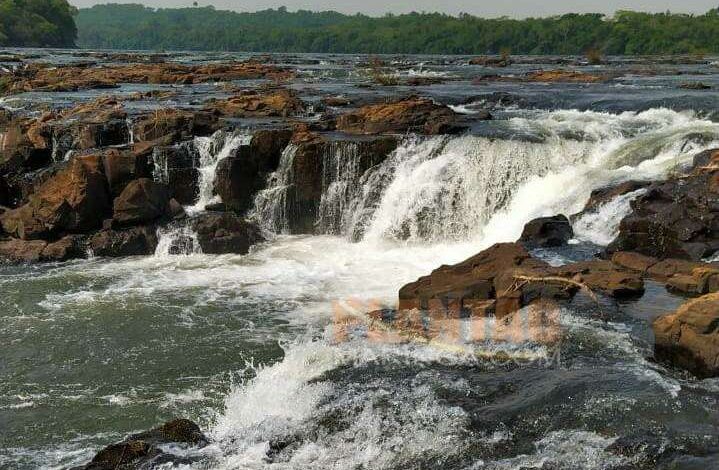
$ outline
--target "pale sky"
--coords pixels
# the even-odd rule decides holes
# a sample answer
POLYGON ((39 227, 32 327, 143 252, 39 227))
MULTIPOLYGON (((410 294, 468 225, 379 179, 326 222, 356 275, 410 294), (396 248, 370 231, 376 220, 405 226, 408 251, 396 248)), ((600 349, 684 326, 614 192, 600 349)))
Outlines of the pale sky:
MULTIPOLYGON (((197 0, 201 6, 213 5, 218 9, 229 9, 239 11, 248 11, 285 6, 290 10, 304 9, 316 11, 325 10, 333 10, 345 13, 355 13, 360 12, 373 15, 378 15, 388 12, 400 13, 412 11, 443 12, 454 14, 465 12, 485 17, 506 16, 518 17, 550 15, 569 12, 596 12, 608 14, 620 9, 628 9, 646 11, 666 11, 692 13, 703 13, 711 8, 719 6, 719 0, 531 0, 364 0, 360 1, 350 0, 197 0)), ((148 6, 163 7, 191 6, 193 0, 113 0, 112 3, 142 3, 148 6)), ((103 0, 68 0, 79 8, 101 3, 110 3, 103 0)))

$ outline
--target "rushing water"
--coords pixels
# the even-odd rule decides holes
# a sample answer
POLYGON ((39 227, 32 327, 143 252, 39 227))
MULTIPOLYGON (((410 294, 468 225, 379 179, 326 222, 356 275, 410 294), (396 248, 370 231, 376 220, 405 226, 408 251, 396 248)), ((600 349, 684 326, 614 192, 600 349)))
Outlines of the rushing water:
MULTIPOLYGON (((52 265, 0 267, 0 468, 62 468, 86 462, 101 446, 179 415, 197 420, 212 439, 208 448, 181 451, 199 459, 194 469, 329 468, 596 469, 651 468, 658 457, 666 468, 698 469, 719 468, 719 381, 698 381, 648 361, 653 346, 648 321, 682 302, 654 283, 640 302, 601 304, 610 321, 597 320, 596 306, 580 298, 560 313, 563 339, 558 348, 532 342, 464 341, 451 347, 373 340, 361 321, 347 337, 337 318, 395 304, 398 288, 442 264, 458 262, 494 242, 516 239, 525 223, 536 216, 579 212, 593 189, 621 180, 658 178, 689 162, 694 152, 719 144, 719 125, 695 110, 637 106, 633 111, 610 112, 513 108, 489 130, 464 136, 406 137, 387 160, 359 175, 356 146, 331 146, 324 157, 323 194, 313 236, 289 236, 286 190, 292 182, 293 145, 287 148, 265 191, 258 194, 252 214, 274 236, 245 256, 202 254, 194 234, 182 225, 161 232, 156 256, 115 260, 93 259, 52 265), (629 437, 636 443, 624 454, 610 449, 629 437)), ((189 211, 199 211, 214 198, 211 183, 217 162, 246 141, 243 133, 221 133, 192 141, 200 156, 200 195, 189 211)), ((580 246, 610 242, 633 194, 612 201, 574 222, 580 246)), ((578 247, 543 255, 556 260, 586 256, 578 247)))

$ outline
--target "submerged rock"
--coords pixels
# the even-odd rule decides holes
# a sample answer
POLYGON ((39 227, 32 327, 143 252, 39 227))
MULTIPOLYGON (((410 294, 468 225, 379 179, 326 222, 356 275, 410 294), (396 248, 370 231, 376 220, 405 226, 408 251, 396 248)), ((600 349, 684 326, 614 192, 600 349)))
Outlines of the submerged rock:
POLYGON ((199 215, 191 220, 191 227, 197 234, 197 239, 203 253, 210 254, 224 254, 228 253, 241 254, 246 254, 253 245, 265 241, 258 226, 241 218, 231 212, 207 212, 199 215))
POLYGON ((688 370, 700 378, 719 376, 719 294, 713 293, 687 302, 674 313, 657 318, 653 324, 653 328, 655 336, 655 355, 658 359, 688 370))
POLYGON ((557 247, 565 245, 574 236, 574 232, 569 220, 566 216, 560 214, 555 216, 538 218, 531 221, 525 225, 521 236, 519 242, 530 247, 557 247))
POLYGON ((166 450, 168 445, 177 445, 185 447, 203 447, 209 442, 195 422, 185 419, 176 419, 149 431, 129 436, 121 442, 109 445, 97 453, 90 463, 80 467, 76 467, 71 470, 125 470, 145 468, 156 468, 164 465, 173 467, 177 464, 191 464, 194 459, 173 454, 171 450, 166 450))

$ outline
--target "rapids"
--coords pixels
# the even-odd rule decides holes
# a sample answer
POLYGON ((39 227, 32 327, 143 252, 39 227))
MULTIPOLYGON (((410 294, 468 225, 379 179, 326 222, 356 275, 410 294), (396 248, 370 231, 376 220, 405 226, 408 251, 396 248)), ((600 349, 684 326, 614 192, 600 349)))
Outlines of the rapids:
MULTIPOLYGON (((288 205, 283 193, 292 182, 291 165, 295 147, 288 146, 251 212, 270 238, 245 256, 202 254, 194 233, 181 226, 160 232, 156 256, 113 260, 95 258, 50 265, 0 267, 0 468, 64 468, 86 463, 100 447, 179 414, 197 420, 212 440, 204 449, 173 449, 189 458, 191 469, 395 469, 418 468, 498 469, 542 468, 575 469, 649 468, 657 457, 681 469, 719 468, 719 381, 695 380, 651 362, 652 337, 647 321, 682 302, 653 283, 642 301, 626 303, 605 301, 600 307, 611 314, 608 323, 595 318, 597 306, 579 296, 560 316, 565 339, 555 348, 535 343, 461 342, 453 347, 373 341, 360 321, 346 337, 338 334, 337 316, 395 305, 398 288, 439 266, 458 262, 496 242, 516 240, 526 222, 538 216, 580 212, 593 189, 631 179, 655 180, 688 163, 695 152, 719 145, 719 125, 704 113, 659 107, 599 111, 509 106, 491 126, 462 136, 406 137, 386 161, 359 175, 353 144, 333 146, 328 152, 316 235, 287 235, 288 205), (612 445, 631 449, 612 453, 612 445)), ((558 252, 536 254, 560 261, 587 257, 612 240, 634 193, 616 199, 574 222, 578 243, 558 252)), ((216 164, 246 142, 248 134, 223 132, 191 141, 200 174, 200 195, 187 212, 198 212, 215 199, 212 186, 216 164)), ((162 179, 163 161, 157 160, 156 177, 162 179)))

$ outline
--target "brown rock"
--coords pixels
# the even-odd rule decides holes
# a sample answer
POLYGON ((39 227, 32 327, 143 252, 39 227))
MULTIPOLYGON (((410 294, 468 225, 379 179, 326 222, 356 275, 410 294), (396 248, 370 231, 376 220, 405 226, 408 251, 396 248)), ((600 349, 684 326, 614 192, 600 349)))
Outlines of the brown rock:
POLYGON ((13 263, 32 262, 36 262, 41 260, 43 252, 47 246, 47 242, 40 240, 32 240, 10 239, 0 241, 0 258, 13 263))
POLYGON ((176 142, 191 139, 196 136, 207 135, 211 134, 219 128, 217 116, 212 113, 204 111, 188 111, 170 108, 165 108, 140 118, 134 123, 133 128, 134 137, 137 142, 152 141, 163 139, 167 142, 176 142))
POLYGON ((88 155, 72 159, 68 166, 44 182, 30 198, 29 202, 17 209, 7 211, 0 218, 4 230, 11 235, 24 239, 46 238, 52 235, 67 232, 82 233, 100 227, 103 220, 109 212, 110 206, 106 180, 102 170, 99 155, 88 155))
POLYGON ((455 124, 458 116, 449 107, 437 104, 426 98, 411 97, 400 101, 384 104, 369 105, 352 112, 339 116, 336 123, 337 129, 352 134, 371 134, 417 132, 429 134, 446 133, 455 133, 463 130, 455 124))
POLYGON ((145 153, 141 152, 138 153, 127 150, 109 149, 102 152, 102 159, 103 167, 108 183, 111 195, 116 197, 124 190, 128 183, 135 179, 151 177, 152 173, 151 165, 145 153))
POLYGON ((71 259, 82 258, 86 257, 85 238, 84 236, 76 235, 68 235, 57 241, 48 244, 43 251, 41 257, 45 261, 65 261, 71 259))
POLYGON ((120 226, 137 225, 148 222, 154 221, 168 214, 169 210, 170 197, 169 192, 166 187, 147 178, 140 178, 129 183, 118 197, 114 200, 113 209, 113 220, 120 226))
POLYGON ((700 378, 719 376, 719 294, 710 294, 699 298, 688 301, 672 314, 660 317, 654 321, 653 326, 655 337, 655 354, 658 359, 688 370, 700 378))
POLYGON ((206 109, 228 117, 265 116, 276 116, 285 117, 299 115, 305 111, 305 104, 297 97, 296 93, 288 89, 279 89, 265 93, 257 91, 249 91, 224 100, 217 100, 206 106, 206 109))
POLYGON ((594 83, 606 80, 606 77, 584 73, 583 72, 566 70, 544 70, 527 73, 524 78, 528 81, 539 82, 566 82, 589 83, 594 83))

